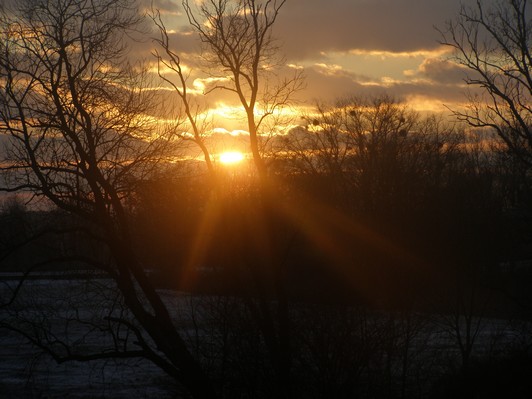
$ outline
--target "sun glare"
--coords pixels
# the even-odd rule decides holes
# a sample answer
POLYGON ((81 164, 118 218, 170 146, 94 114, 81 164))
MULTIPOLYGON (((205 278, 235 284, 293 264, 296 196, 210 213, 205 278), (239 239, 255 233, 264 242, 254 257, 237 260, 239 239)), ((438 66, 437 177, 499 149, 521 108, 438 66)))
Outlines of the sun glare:
POLYGON ((244 154, 240 152, 236 151, 228 151, 230 152, 225 152, 220 154, 219 157, 220 162, 227 165, 234 164, 238 163, 244 160, 244 154))

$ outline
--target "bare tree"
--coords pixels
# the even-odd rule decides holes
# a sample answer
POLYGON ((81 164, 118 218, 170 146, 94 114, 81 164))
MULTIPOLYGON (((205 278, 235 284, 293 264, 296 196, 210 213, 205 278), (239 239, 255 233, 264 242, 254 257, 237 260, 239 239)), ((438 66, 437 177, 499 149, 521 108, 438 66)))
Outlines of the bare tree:
POLYGON ((532 57, 531 53, 532 43, 532 14, 527 0, 498 0, 492 8, 488 8, 482 1, 478 0, 472 9, 463 5, 457 18, 447 23, 446 29, 442 30, 442 43, 455 49, 454 60, 470 72, 465 80, 467 84, 481 89, 481 95, 469 94, 467 109, 454 111, 457 117, 475 127, 489 127, 495 130, 513 154, 530 166, 532 162, 532 57))
MULTIPOLYGON (((53 335, 30 336, 25 330, 1 323, 3 327, 14 328, 50 354, 58 361, 143 357, 150 360, 188 389, 195 398, 214 397, 212 386, 197 360, 193 357, 172 318, 168 308, 150 280, 138 257, 132 239, 132 231, 125 204, 134 182, 147 176, 163 161, 174 155, 172 138, 159 135, 150 123, 150 98, 143 89, 146 83, 138 65, 128 65, 126 39, 138 26, 139 18, 130 2, 122 0, 79 1, 75 0, 54 0, 50 1, 21 1, 16 9, 3 10, 0 23, 0 130, 10 138, 7 155, 2 164, 2 191, 26 191, 38 197, 44 197, 56 206, 83 221, 79 230, 84 231, 88 240, 95 242, 98 256, 80 257, 59 255, 27 270, 54 262, 82 261, 105 272, 113 282, 126 311, 102 313, 105 330, 113 343, 106 351, 80 352, 70 347, 68 339, 61 342, 53 335), (135 340, 123 339, 125 330, 135 340)), ((13 303, 14 298, 8 298, 3 305, 13 303)), ((55 234, 65 233, 58 227, 55 234)), ((14 289, 13 297, 21 290, 14 289)))
MULTIPOLYGON (((505 201, 504 210, 515 208, 520 219, 526 220, 529 198, 525 193, 529 188, 530 168, 532 164, 532 11, 529 0, 498 0, 489 5, 480 0, 471 7, 462 6, 459 15, 441 30, 443 44, 454 50, 453 59, 468 72, 465 82, 476 89, 468 94, 468 103, 465 109, 453 111, 458 118, 477 128, 487 128, 496 132, 503 144, 504 152, 498 144, 492 146, 492 152, 500 156, 491 158, 502 164, 497 172, 499 181, 499 194, 505 201)), ((483 292, 472 284, 477 281, 470 277, 471 282, 457 288, 456 319, 453 324, 454 334, 461 351, 464 367, 468 364, 482 321, 483 292)), ((514 248, 505 255, 508 259, 517 256, 522 241, 512 238, 514 248)), ((518 224, 508 221, 507 234, 524 237, 523 232, 515 233, 518 224)), ((511 221, 510 213, 505 213, 504 218, 511 221)), ((483 254, 489 246, 484 243, 482 249, 483 254)))
POLYGON ((300 90, 302 83, 302 73, 298 71, 291 77, 279 79, 275 76, 275 68, 281 65, 277 46, 272 36, 272 30, 280 11, 286 0, 244 0, 234 1, 226 0, 218 1, 210 0, 195 6, 189 0, 184 0, 183 4, 190 23, 199 35, 205 47, 204 55, 214 68, 210 72, 219 77, 218 84, 208 90, 222 89, 234 92, 245 111, 250 139, 250 149, 260 177, 264 178, 267 173, 266 164, 261 153, 261 139, 267 119, 274 117, 281 109, 287 106, 295 91, 300 90))
POLYGON ((388 96, 379 96, 365 99, 353 97, 340 100, 334 105, 319 105, 315 113, 305 117, 307 124, 306 128, 293 131, 281 139, 287 154, 287 164, 299 172, 325 176, 331 185, 329 194, 336 192, 340 200, 352 205, 358 200, 357 206, 372 214, 394 209, 401 206, 412 206, 413 193, 423 195, 419 189, 424 183, 427 187, 440 184, 445 167, 456 153, 460 142, 460 137, 453 127, 435 116, 423 117, 415 112, 406 104, 388 96))
MULTIPOLYGON (((162 53, 156 48, 153 53, 157 60, 158 64, 158 76, 169 85, 181 99, 184 112, 192 130, 192 135, 191 139, 198 145, 202 152, 209 174, 214 176, 214 165, 213 165, 210 152, 205 142, 205 134, 206 118, 200 118, 199 106, 194 106, 188 90, 187 84, 189 76, 183 67, 180 55, 172 49, 168 32, 164 23, 158 10, 152 10, 151 17, 159 31, 159 37, 153 40, 162 49, 162 53), (172 72, 177 78, 177 83, 162 70, 167 69, 172 72)), ((179 136, 184 139, 190 138, 186 133, 179 136)))

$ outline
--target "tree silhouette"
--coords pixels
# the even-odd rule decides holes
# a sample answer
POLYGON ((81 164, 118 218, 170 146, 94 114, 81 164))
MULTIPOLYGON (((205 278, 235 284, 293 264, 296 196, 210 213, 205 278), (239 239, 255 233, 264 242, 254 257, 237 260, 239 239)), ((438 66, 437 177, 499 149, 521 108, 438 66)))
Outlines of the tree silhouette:
MULTIPOLYGON (((87 256, 66 256, 59 254, 43 263, 81 261, 106 273, 113 281, 119 296, 101 309, 100 321, 86 320, 89 332, 105 331, 110 340, 110 346, 101 351, 91 352, 75 346, 67 338, 46 333, 47 323, 13 324, 2 323, 3 327, 18 331, 59 361, 143 357, 151 361, 187 388, 195 398, 214 397, 211 383, 190 351, 171 317, 167 306, 153 285, 137 255, 126 205, 135 182, 148 176, 161 162, 176 154, 173 139, 159 134, 150 123, 151 97, 144 91, 145 83, 141 67, 127 63, 127 35, 138 29, 139 17, 130 2, 119 0, 83 1, 55 0, 20 2, 17 8, 6 10, 1 14, 0 67, 0 130, 10 138, 6 159, 2 163, 3 191, 26 191, 38 197, 43 197, 72 216, 66 227, 56 226, 55 233, 59 235, 75 228, 84 234, 87 241, 95 243, 97 251, 87 256), (36 336, 30 331, 40 331, 36 336)), ((65 328, 72 325, 69 319, 65 328)), ((33 265, 28 272, 40 265, 33 265)))
POLYGON ((259 176, 264 179, 267 173, 267 167, 261 151, 263 145, 264 129, 267 120, 275 116, 280 110, 288 105, 293 94, 302 87, 302 74, 297 70, 290 78, 278 79, 275 75, 275 68, 282 64, 276 44, 271 32, 285 0, 271 0, 207 1, 198 6, 193 5, 190 1, 184 0, 183 5, 190 23, 198 34, 204 46, 204 56, 211 64, 212 68, 211 72, 222 79, 213 87, 206 90, 226 90, 235 93, 245 112, 250 140, 250 148, 259 176))
POLYGON ((446 29, 442 30, 442 43, 455 50, 454 60, 470 72, 465 79, 466 84, 479 88, 482 94, 476 95, 471 93, 468 97, 469 103, 465 110, 456 110, 454 115, 475 127, 488 127, 494 129, 512 153, 528 165, 532 165, 532 110, 531 106, 532 96, 532 28, 531 11, 527 0, 499 0, 490 8, 478 0, 473 8, 463 6, 458 17, 453 21, 448 22, 446 29))

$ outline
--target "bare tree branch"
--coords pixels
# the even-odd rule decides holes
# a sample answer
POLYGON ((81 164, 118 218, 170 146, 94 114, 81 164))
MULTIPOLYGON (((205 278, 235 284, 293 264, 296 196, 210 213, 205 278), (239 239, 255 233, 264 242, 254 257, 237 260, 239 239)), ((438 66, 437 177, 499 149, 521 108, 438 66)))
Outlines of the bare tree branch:
POLYGON ((455 116, 475 127, 488 127, 494 129, 513 154, 527 165, 532 165, 532 59, 531 55, 532 41, 532 22, 527 0, 499 0, 494 7, 489 9, 479 0, 473 8, 462 7, 460 14, 456 20, 448 22, 445 29, 441 31, 442 37, 441 43, 455 50, 454 61, 468 69, 471 73, 465 80, 467 84, 480 88, 483 96, 468 95, 469 105, 465 111, 455 110, 455 116))

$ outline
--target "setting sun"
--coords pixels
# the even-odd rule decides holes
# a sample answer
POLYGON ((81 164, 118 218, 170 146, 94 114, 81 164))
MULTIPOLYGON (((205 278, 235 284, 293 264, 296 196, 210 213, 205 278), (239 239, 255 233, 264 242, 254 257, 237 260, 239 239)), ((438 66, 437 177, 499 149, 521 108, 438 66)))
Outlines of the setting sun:
POLYGON ((230 151, 228 152, 224 152, 219 155, 219 159, 221 163, 228 165, 231 164, 235 164, 240 162, 244 160, 244 154, 238 151, 230 151))

